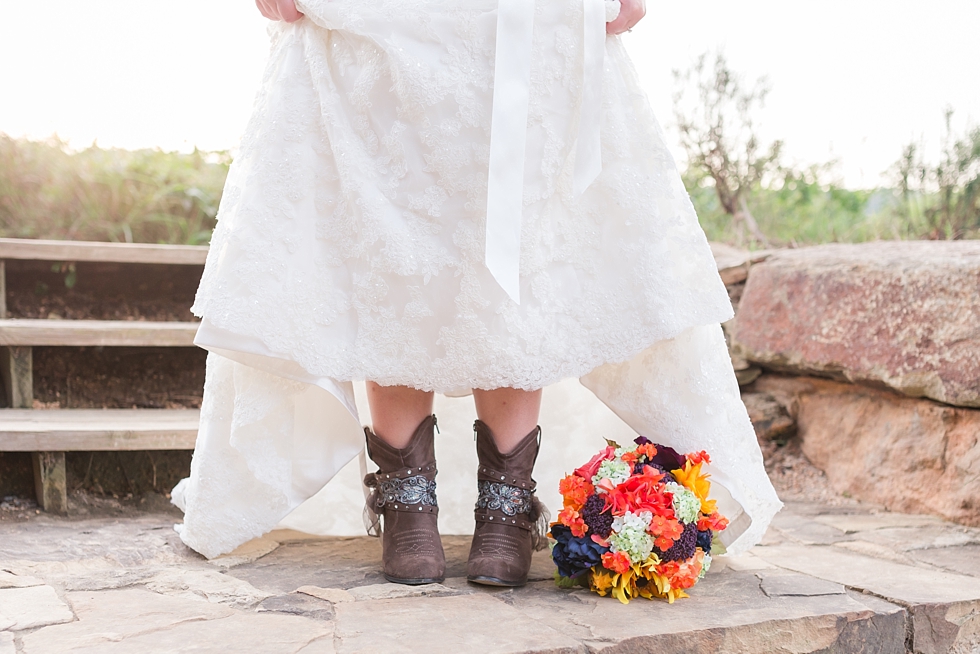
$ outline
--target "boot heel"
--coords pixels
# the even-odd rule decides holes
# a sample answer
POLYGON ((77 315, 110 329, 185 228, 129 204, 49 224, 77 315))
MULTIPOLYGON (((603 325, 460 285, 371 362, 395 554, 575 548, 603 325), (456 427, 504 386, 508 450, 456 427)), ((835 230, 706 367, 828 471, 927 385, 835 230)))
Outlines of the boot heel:
POLYGON ((381 532, 383 556, 383 575, 389 582, 413 585, 442 582, 445 575, 445 557, 437 525, 438 509, 435 478, 437 473, 434 449, 434 432, 436 420, 434 415, 423 420, 406 447, 400 449, 391 447, 366 427, 365 432, 369 457, 380 467, 378 471, 365 476, 364 484, 373 490, 367 504, 368 512, 381 520, 381 532))
POLYGON ((479 495, 474 513, 476 522, 467 568, 469 581, 484 585, 512 587, 526 585, 533 551, 545 542, 540 525, 542 517, 547 523, 547 511, 534 495, 536 483, 530 476, 537 456, 541 431, 539 427, 530 433, 507 455, 501 454, 497 449, 489 428, 480 421, 476 421, 474 428, 479 459, 478 478, 479 495))

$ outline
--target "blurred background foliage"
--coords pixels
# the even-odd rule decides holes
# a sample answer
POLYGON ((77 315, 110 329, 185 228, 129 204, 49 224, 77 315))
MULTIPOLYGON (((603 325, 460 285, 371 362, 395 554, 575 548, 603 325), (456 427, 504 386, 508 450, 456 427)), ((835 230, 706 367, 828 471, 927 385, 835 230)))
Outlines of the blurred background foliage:
MULTIPOLYGON (((785 163, 780 140, 764 141, 757 132, 769 87, 764 77, 750 84, 729 66, 722 52, 699 56, 687 71, 675 71, 675 123, 688 164, 683 179, 709 239, 749 248, 892 239, 951 239, 980 238, 980 127, 968 127, 962 134, 952 131, 952 109, 948 110, 938 160, 927 160, 924 143, 896 144, 896 162, 886 173, 887 185, 872 189, 848 189, 836 179, 834 162, 804 165, 785 163)), ((189 154, 154 150, 129 151, 96 147, 74 152, 58 139, 43 142, 14 139, 0 134, 0 236, 10 237, 190 244, 208 243, 231 158, 230 153, 195 151, 189 154)))
POLYGON ((74 152, 57 139, 41 142, 10 138, 0 133, 0 235, 7 237, 64 239, 127 242, 205 244, 209 241, 230 159, 228 153, 195 151, 189 154, 147 150, 131 151, 93 147, 74 152))
POLYGON ((675 72, 674 118, 689 165, 683 177, 708 238, 749 248, 890 239, 949 239, 980 238, 980 128, 971 127, 961 134, 952 132, 952 109, 947 109, 939 162, 930 162, 923 156, 924 144, 914 142, 895 152, 899 159, 885 175, 891 183, 885 188, 852 190, 835 181, 834 162, 804 166, 787 164, 782 158, 782 141, 765 142, 757 128, 770 86, 764 77, 749 84, 729 66, 723 52, 699 56, 688 70, 675 72))

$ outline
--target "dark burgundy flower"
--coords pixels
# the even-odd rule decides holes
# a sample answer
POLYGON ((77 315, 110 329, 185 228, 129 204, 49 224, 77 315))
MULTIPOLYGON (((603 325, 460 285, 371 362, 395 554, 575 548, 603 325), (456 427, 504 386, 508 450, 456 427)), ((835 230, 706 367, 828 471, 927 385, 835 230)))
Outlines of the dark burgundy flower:
POLYGON ((574 537, 568 527, 560 524, 556 524, 551 527, 551 536, 555 539, 556 543, 552 551, 552 557, 557 566, 560 576, 568 578, 575 578, 589 571, 592 567, 601 563, 601 557, 609 549, 594 542, 589 536, 581 537, 574 537))
POLYGON ((588 498, 580 512, 582 519, 589 528, 589 533, 598 535, 604 538, 608 537, 611 532, 613 517, 611 511, 603 512, 605 505, 605 501, 597 493, 588 498))
POLYGON ((667 471, 683 468, 686 462, 686 457, 670 447, 658 444, 654 444, 657 450, 657 455, 652 459, 651 463, 655 464, 661 468, 667 471))
POLYGON ((640 436, 633 440, 638 445, 652 444, 651 440, 643 436, 640 436))
POLYGON ((684 560, 688 559, 694 555, 697 543, 698 532, 695 522, 684 525, 684 530, 679 539, 675 541, 673 546, 664 552, 655 546, 654 551, 658 556, 662 562, 684 560))

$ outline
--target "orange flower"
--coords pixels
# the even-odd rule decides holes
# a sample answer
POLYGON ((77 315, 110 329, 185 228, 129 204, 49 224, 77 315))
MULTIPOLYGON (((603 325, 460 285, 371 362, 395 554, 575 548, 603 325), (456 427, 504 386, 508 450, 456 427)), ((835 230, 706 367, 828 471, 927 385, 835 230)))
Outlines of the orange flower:
POLYGON ((595 491, 593 484, 589 481, 579 476, 573 474, 565 477, 559 483, 559 491, 564 499, 564 506, 576 510, 580 510, 584 505, 586 501, 595 491))
POLYGON ((584 536, 588 529, 587 525, 585 524, 578 511, 569 507, 562 510, 558 516, 558 522, 568 527, 576 538, 584 536))
POLYGON ((702 450, 702 451, 695 453, 688 454, 686 457, 688 462, 694 465, 702 463, 710 463, 710 457, 707 452, 702 450))
POLYGON ((670 587, 676 589, 688 589, 694 586, 697 582, 703 566, 704 554, 701 550, 697 550, 694 557, 689 560, 668 562, 660 564, 657 568, 658 572, 668 579, 670 587))
POLYGON ((611 570, 619 574, 624 574, 631 569, 631 562, 629 556, 625 553, 621 551, 619 552, 607 552, 602 555, 602 564, 606 569, 611 570))
POLYGON ((623 461, 631 466, 635 466, 638 460, 640 455, 635 451, 630 452, 626 452, 620 457, 623 461))
POLYGON ((699 518, 697 527, 699 531, 704 531, 708 530, 717 531, 723 531, 729 524, 729 520, 717 512, 713 513, 699 518))
POLYGON ((663 551, 670 549, 683 532, 683 527, 677 519, 673 518, 668 518, 661 515, 654 515, 648 528, 648 532, 655 537, 654 543, 656 547, 663 551))
POLYGON ((651 443, 647 443, 639 446, 635 451, 638 455, 642 455, 646 457, 648 461, 652 460, 657 454, 657 450, 655 446, 651 443))

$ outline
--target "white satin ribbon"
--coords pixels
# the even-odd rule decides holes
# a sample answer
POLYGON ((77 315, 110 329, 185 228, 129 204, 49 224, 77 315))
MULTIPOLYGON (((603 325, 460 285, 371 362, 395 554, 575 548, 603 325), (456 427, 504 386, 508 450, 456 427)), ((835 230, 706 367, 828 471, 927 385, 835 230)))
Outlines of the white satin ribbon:
MULTIPOLYGON (((493 103, 492 107, 486 231, 486 265, 495 279, 514 302, 520 305, 520 248, 528 106, 529 99, 534 10, 535 0, 500 0, 498 6, 493 103)), ((583 193, 601 172, 600 116, 606 16, 605 0, 583 0, 584 19, 583 48, 583 87, 575 152, 573 190, 576 195, 583 193)))

